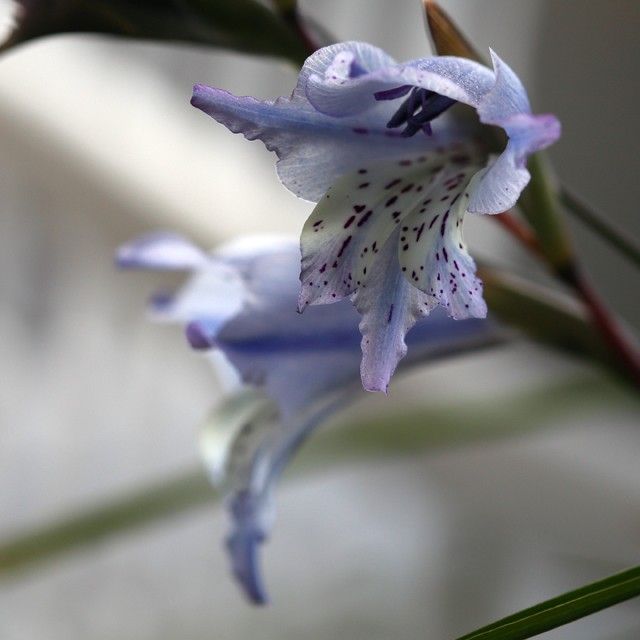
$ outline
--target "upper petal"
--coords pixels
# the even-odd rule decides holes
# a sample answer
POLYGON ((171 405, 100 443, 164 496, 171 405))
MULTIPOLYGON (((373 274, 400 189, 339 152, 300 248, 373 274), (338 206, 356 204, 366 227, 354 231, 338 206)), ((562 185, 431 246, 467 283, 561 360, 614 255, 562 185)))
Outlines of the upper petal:
POLYGON ((560 123, 554 115, 533 115, 525 89, 516 74, 495 52, 491 51, 495 75, 495 82, 491 89, 484 95, 478 106, 478 112, 482 122, 502 127, 510 138, 506 147, 502 153, 475 182, 468 208, 472 213, 499 213, 507 210, 515 205, 522 191, 530 181, 530 175, 526 167, 527 156, 552 144, 559 138, 561 131, 560 123))
POLYGON ((309 58, 301 71, 297 85, 291 97, 262 101, 249 97, 237 97, 225 91, 201 85, 195 85, 191 103, 212 117, 235 133, 241 133, 249 140, 261 140, 270 151, 274 151, 278 156, 277 170, 282 183, 297 196, 317 202, 336 179, 365 161, 398 159, 409 153, 418 153, 432 149, 459 138, 460 132, 439 127, 432 138, 404 138, 386 128, 386 123, 394 108, 391 103, 374 101, 370 108, 352 117, 336 118, 322 113, 307 101, 306 89, 310 78, 322 77, 330 85, 339 89, 342 82, 352 83, 349 78, 367 77, 378 69, 390 68, 395 64, 392 58, 379 49, 363 43, 342 43, 321 49, 309 58))
MULTIPOLYGON (((321 74, 310 75, 306 88, 306 95, 310 102, 318 111, 334 117, 345 117, 380 108, 380 102, 376 100, 374 93, 404 85, 417 86, 470 105, 477 108, 482 98, 491 88, 495 81, 493 72, 479 63, 467 59, 448 56, 419 59, 404 63, 392 64, 346 80, 340 84, 328 82, 321 74)), ((387 109, 392 108, 385 100, 384 104, 387 109)), ((358 43, 346 43, 353 45, 358 43)))
POLYGON ((493 71, 473 61, 449 56, 420 59, 401 64, 393 64, 374 71, 345 79, 341 82, 330 82, 320 74, 310 74, 306 88, 306 94, 311 104, 322 113, 338 118, 379 114, 379 103, 374 96, 378 92, 408 85, 426 89, 476 108, 483 123, 502 127, 511 139, 500 158, 475 182, 468 210, 479 213, 499 213, 513 206, 530 177, 525 165, 528 155, 553 143, 560 136, 560 124, 553 115, 532 116, 527 94, 520 80, 507 64, 492 51, 493 71))

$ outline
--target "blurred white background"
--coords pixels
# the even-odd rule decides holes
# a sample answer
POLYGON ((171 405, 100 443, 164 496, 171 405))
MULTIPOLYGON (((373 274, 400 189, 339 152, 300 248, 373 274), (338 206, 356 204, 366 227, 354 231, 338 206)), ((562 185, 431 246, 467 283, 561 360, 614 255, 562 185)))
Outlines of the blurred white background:
MULTIPOLYGON (((193 82, 205 82, 242 94, 272 97, 290 92, 296 74, 284 64, 209 50, 68 35, 29 44, 0 58, 0 380, 0 538, 197 464, 196 428, 221 393, 205 362, 187 351, 180 331, 148 323, 143 308, 147 293, 167 277, 118 273, 111 264, 116 246, 141 231, 162 227, 184 231, 207 246, 242 233, 268 231, 298 233, 312 205, 297 200, 277 183, 270 153, 229 133, 188 105, 193 82)), ((640 545, 640 436, 636 410, 603 396, 525 436, 423 453, 412 458, 343 467, 283 483, 276 531, 265 551, 265 570, 275 604, 268 610, 253 610, 244 603, 228 575, 220 542, 227 526, 219 509, 201 510, 60 559, 0 583, 0 639, 7 640, 247 638, 449 638, 525 606, 637 562, 640 545)), ((482 0, 442 0, 480 48, 494 47, 525 80, 535 109, 559 114, 565 137, 553 152, 559 174, 620 224, 637 232, 638 75, 637 71, 640 4, 633 0, 482 0)), ((496 405, 521 391, 589 375, 597 395, 598 374, 525 344, 420 371, 395 383, 390 399, 366 397, 357 411, 392 414, 394 398, 424 405, 476 398, 496 405)), ((363 39, 382 46, 399 60, 425 55, 428 50, 417 0, 309 0, 301 5, 341 39, 363 39)), ((640 311, 632 269, 584 230, 575 228, 580 249, 598 286, 631 324, 640 325, 640 311)), ((561 638, 632 640, 640 637, 640 607, 632 602, 548 635, 561 638)), ((498 232, 473 219, 468 235, 479 253, 531 267, 498 232)))

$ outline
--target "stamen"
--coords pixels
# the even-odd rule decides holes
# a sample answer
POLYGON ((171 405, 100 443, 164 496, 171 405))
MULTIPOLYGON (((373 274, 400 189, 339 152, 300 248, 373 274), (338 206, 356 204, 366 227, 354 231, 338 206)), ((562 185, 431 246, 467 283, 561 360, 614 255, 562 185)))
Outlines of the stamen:
MULTIPOLYGON (((421 129, 425 135, 432 135, 430 122, 456 103, 455 100, 426 89, 414 87, 409 96, 401 105, 387 124, 387 128, 395 128, 406 125, 400 134, 404 137, 411 137, 421 129)), ((407 84, 399 87, 385 91, 378 92, 374 95, 377 100, 387 100, 407 95, 407 84)))
POLYGON ((404 85, 394 88, 377 92, 374 93, 374 97, 377 101, 392 100, 405 96, 412 88, 412 85, 404 85))

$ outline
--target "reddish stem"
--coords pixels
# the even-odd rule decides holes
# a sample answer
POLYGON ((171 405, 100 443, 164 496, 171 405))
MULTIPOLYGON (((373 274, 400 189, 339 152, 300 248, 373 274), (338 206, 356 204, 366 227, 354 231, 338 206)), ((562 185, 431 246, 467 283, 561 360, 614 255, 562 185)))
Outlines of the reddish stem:
MULTIPOLYGON (((601 334, 605 342, 616 355, 631 379, 636 385, 640 387, 640 353, 636 346, 609 310, 599 295, 579 268, 573 264, 561 271, 554 269, 555 273, 566 283, 572 287, 581 298, 591 315, 591 320, 601 334)), ((497 222, 531 252, 539 258, 545 259, 544 252, 533 231, 525 224, 513 216, 511 212, 507 212, 492 217, 497 222)))
POLYGON ((604 339, 611 349, 615 353, 633 381, 640 387, 640 352, 630 337, 617 320, 610 312, 603 300, 582 272, 577 268, 573 268, 564 273, 564 281, 570 284, 581 297, 585 304, 589 308, 594 325, 598 328, 604 339))
POLYGON ((491 217, 512 235, 517 238, 519 242, 538 257, 544 257, 542 249, 533 231, 527 225, 523 223, 514 216, 512 211, 508 211, 491 217))

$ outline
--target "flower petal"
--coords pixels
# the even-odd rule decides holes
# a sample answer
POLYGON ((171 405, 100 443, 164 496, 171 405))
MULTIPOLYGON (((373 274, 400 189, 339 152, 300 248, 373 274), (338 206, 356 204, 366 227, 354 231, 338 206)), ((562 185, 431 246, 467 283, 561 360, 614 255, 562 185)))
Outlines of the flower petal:
POLYGON ((400 270, 397 257, 397 246, 400 230, 396 229, 384 244, 374 262, 367 283, 362 285, 354 296, 353 301, 362 318, 360 323, 362 355, 361 376, 365 390, 386 392, 391 377, 398 363, 407 353, 405 335, 421 315, 427 315, 436 304, 435 299, 423 293, 409 283, 400 270))
POLYGON ((207 259, 206 254, 192 243, 180 235, 168 232, 154 232, 140 237, 118 248, 116 255, 116 264, 123 268, 133 268, 167 270, 190 270, 198 268, 204 265, 207 259))
POLYGON ((525 165, 527 155, 552 144, 560 136, 560 124, 553 115, 532 116, 526 91, 516 74, 491 50, 494 72, 479 64, 465 59, 445 56, 421 59, 380 68, 374 71, 345 79, 340 83, 330 82, 320 74, 310 74, 305 92, 311 104, 322 113, 335 117, 364 116, 378 108, 376 96, 401 87, 416 86, 464 103, 476 108, 482 122, 503 127, 510 139, 504 152, 477 182, 469 204, 469 211, 480 213, 498 213, 513 207, 530 177, 525 165))
MULTIPOLYGON (((228 268, 238 269, 240 281, 234 285, 242 292, 242 303, 228 322, 220 323, 216 314, 197 313, 188 318, 187 334, 194 347, 219 348, 240 373, 245 382, 264 387, 270 397, 277 401, 283 413, 289 415, 336 379, 336 366, 346 376, 357 374, 359 363, 358 315, 348 302, 332 307, 315 307, 303 316, 296 312, 296 301, 299 288, 298 274, 300 252, 296 242, 288 241, 275 246, 271 252, 265 247, 252 256, 228 247, 214 254, 218 261, 225 260, 228 268)), ((231 292, 223 289, 220 296, 202 289, 201 295, 208 300, 233 298, 231 292)))
POLYGON ((395 64, 393 59, 376 47, 363 43, 342 43, 321 49, 309 58, 301 71, 297 85, 290 98, 279 98, 273 101, 260 101, 250 97, 237 97, 225 91, 201 85, 195 85, 191 103, 235 133, 241 133, 249 140, 261 140, 267 148, 278 155, 277 172, 283 184, 298 197, 317 202, 331 185, 343 174, 357 168, 364 161, 398 159, 410 153, 418 154, 458 138, 459 132, 438 129, 432 138, 405 138, 386 128, 386 123, 395 108, 390 102, 374 101, 369 111, 352 118, 335 118, 320 113, 307 101, 306 88, 310 76, 321 77, 339 90, 340 83, 350 77, 357 77, 365 72, 395 64))
POLYGON ((232 517, 232 530, 227 539, 227 548, 230 555, 234 575, 251 601, 257 604, 266 603, 266 594, 262 585, 256 554, 257 545, 265 539, 272 520, 272 511, 268 493, 270 471, 258 475, 257 470, 270 462, 266 447, 279 429, 277 407, 258 390, 246 389, 231 396, 212 413, 202 429, 200 441, 202 455, 212 483, 227 497, 229 511, 232 517))
POLYGON ((450 164, 443 168, 426 192, 424 200, 403 220, 398 248, 398 259, 403 273, 409 282, 427 294, 434 297, 453 319, 473 317, 482 318, 486 316, 487 308, 482 296, 482 284, 475 274, 475 264, 465 247, 462 235, 464 216, 469 198, 469 182, 475 171, 475 166, 450 164))
POLYGON ((197 271, 173 297, 164 296, 159 299, 156 295, 152 300, 152 311, 154 319, 167 322, 186 322, 199 318, 206 318, 209 332, 216 331, 226 322, 237 314, 242 308, 246 295, 245 287, 237 270, 219 260, 209 259, 203 267, 197 271))
POLYGON ((423 200, 429 181, 440 173, 445 163, 452 157, 467 161, 468 157, 457 148, 447 153, 441 151, 430 155, 408 156, 399 161, 380 164, 365 163, 356 171, 342 177, 325 195, 316 207, 304 226, 301 238, 302 255, 301 288, 298 307, 302 310, 309 304, 321 304, 335 302, 354 292, 365 280, 378 253, 394 229, 400 225, 404 216, 423 200))
POLYGON ((227 538, 227 549, 230 555, 233 572, 250 601, 256 604, 266 604, 267 598, 260 571, 257 554, 259 544, 267 540, 273 520, 273 504, 272 497, 274 486, 288 461, 316 426, 353 396, 353 386, 347 387, 342 380, 336 393, 329 392, 313 398, 297 412, 288 416, 279 415, 276 406, 271 403, 258 391, 249 390, 232 397, 212 415, 203 431, 201 442, 203 455, 213 481, 228 497, 228 507, 232 520, 232 529, 227 538))
POLYGON ((478 113, 482 122, 502 127, 507 133, 509 140, 503 152, 478 180, 471 194, 468 210, 474 213, 499 213, 507 210, 515 205, 522 191, 529 181, 530 175, 526 167, 526 159, 529 154, 549 146, 559 138, 561 130, 559 121, 552 115, 532 115, 526 91, 516 74, 495 52, 491 51, 495 75, 495 82, 491 90, 484 95, 478 107, 478 113))
MULTIPOLYGON (((462 58, 445 56, 419 59, 405 63, 389 65, 346 80, 342 84, 330 83, 322 74, 311 74, 306 85, 306 95, 310 103, 319 111, 327 115, 340 118, 360 114, 379 107, 380 103, 375 97, 376 93, 407 85, 420 87, 477 108, 483 97, 493 86, 495 78, 491 70, 476 62, 462 58)), ((353 46, 360 43, 344 43, 353 46)))

